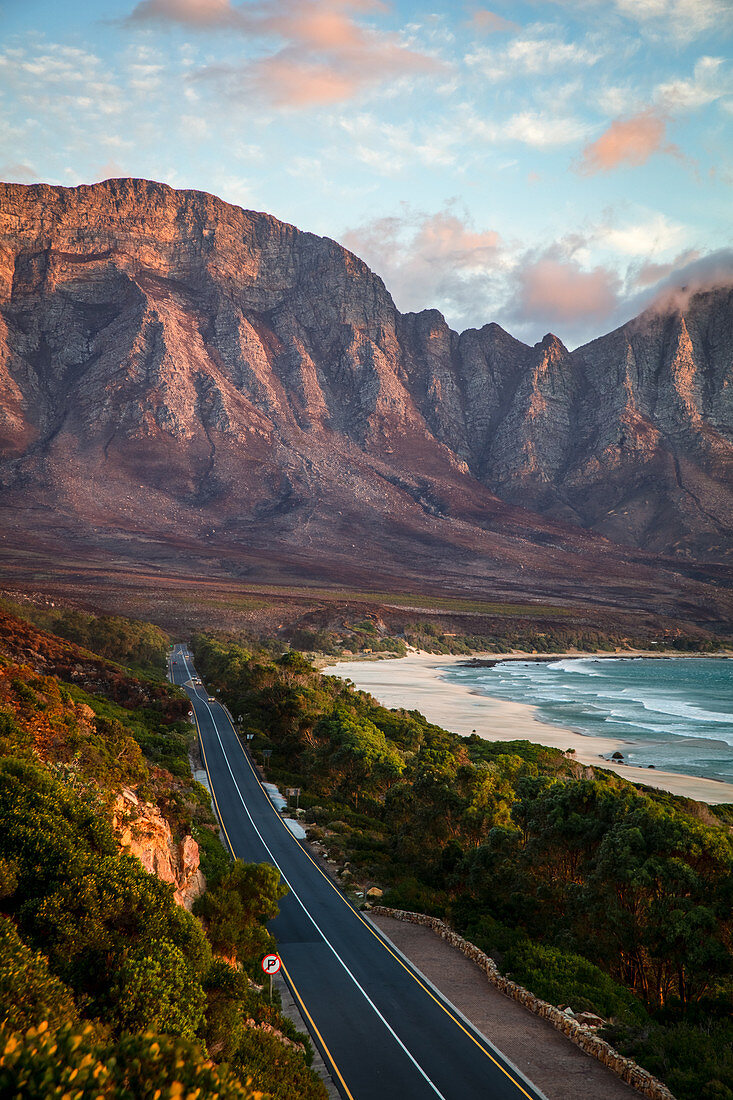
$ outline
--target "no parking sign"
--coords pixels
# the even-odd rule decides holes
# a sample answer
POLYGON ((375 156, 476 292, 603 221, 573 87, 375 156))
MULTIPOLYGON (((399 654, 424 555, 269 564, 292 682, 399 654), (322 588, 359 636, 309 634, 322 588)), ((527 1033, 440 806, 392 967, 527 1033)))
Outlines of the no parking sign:
POLYGON ((281 961, 278 955, 273 953, 264 956, 261 962, 261 966, 264 973, 269 975, 273 975, 281 969, 281 961))
POLYGON ((269 976, 270 994, 270 1001, 272 1001, 272 989, 273 975, 279 972, 281 968, 281 961, 279 955, 271 953, 264 956, 261 961, 261 967, 264 973, 269 976))

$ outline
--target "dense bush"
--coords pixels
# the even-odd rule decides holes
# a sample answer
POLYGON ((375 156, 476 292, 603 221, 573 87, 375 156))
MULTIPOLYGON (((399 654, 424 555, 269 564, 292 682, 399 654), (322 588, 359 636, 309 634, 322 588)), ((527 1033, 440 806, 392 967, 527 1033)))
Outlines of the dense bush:
MULTIPOLYGON (((137 859, 120 853, 105 816, 105 797, 88 801, 93 790, 85 789, 82 795, 38 763, 5 757, 0 763, 0 907, 13 918, 0 917, 0 1095, 39 1097, 179 1097, 183 1087, 201 1097, 254 1097, 235 1077, 204 1064, 204 1051, 184 1040, 212 1041, 215 1051, 235 1061, 243 1081, 251 1075, 247 1062, 251 1029, 265 1024, 301 1044, 294 1049, 270 1034, 264 1046, 255 1044, 257 1080, 274 1087, 274 1096, 290 1097, 296 1084, 300 1094, 324 1100, 323 1086, 310 1074, 307 1038, 300 1036, 245 976, 215 959, 199 919, 174 903, 172 888, 145 871, 137 859)), ((228 934, 255 973, 255 954, 273 945, 263 922, 277 914, 277 901, 284 892, 274 868, 229 863, 224 855, 224 868, 211 900, 217 943, 228 934)))
POLYGON ((208 890, 196 901, 194 909, 205 921, 209 939, 215 951, 226 956, 235 955, 242 966, 254 975, 261 957, 276 947, 264 924, 278 914, 278 902, 287 892, 280 879, 279 870, 268 864, 246 864, 237 859, 222 876, 216 886, 208 890))
POLYGON ((100 656, 133 669, 161 674, 166 668, 170 639, 164 631, 150 623, 116 616, 97 615, 67 608, 43 608, 26 605, 22 609, 22 614, 47 631, 74 643, 100 656))
POLYGON ((22 1100, 176 1100, 193 1095, 199 1100, 267 1100, 267 1094, 247 1088, 226 1067, 219 1069, 207 1063, 200 1046, 178 1038, 149 1033, 125 1037, 114 1045, 95 1042, 93 1028, 75 1029, 64 1027, 53 1033, 46 1023, 19 1033, 0 1026, 0 1095, 22 1100))
POLYGON ((48 959, 41 952, 32 950, 22 941, 14 924, 8 918, 0 916, 0 1002, 3 1026, 12 1032, 24 1032, 45 1022, 53 1027, 77 1024, 79 1018, 72 992, 50 969, 48 959))

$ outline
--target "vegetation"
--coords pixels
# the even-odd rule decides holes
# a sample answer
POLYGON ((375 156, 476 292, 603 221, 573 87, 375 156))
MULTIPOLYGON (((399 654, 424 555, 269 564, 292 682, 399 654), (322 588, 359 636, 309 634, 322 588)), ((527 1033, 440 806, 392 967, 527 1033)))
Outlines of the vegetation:
POLYGON ((324 1100, 325 1089, 309 1068, 311 1046, 253 980, 262 952, 273 944, 263 922, 275 915, 283 890, 274 869, 231 862, 218 840, 206 792, 190 778, 186 760, 190 739, 175 694, 120 673, 101 661, 5 616, 0 641, 0 940, 0 1094, 31 1098, 61 1097, 208 1097, 324 1100), (172 887, 146 871, 138 859, 122 852, 110 822, 112 805, 122 785, 133 788, 139 799, 157 802, 178 838, 193 830, 202 842, 202 864, 211 877, 211 889, 200 901, 196 916, 175 903, 172 887), (64 681, 19 661, 24 647, 35 662, 76 674, 64 681))
POLYGON ((302 787, 300 803, 328 854, 345 866, 343 881, 389 888, 385 903, 440 914, 495 956, 503 971, 551 1001, 594 1011, 611 1021, 613 1041, 668 1082, 680 1100, 733 1098, 729 1052, 733 1039, 733 919, 733 841, 725 809, 719 815, 670 794, 635 787, 613 773, 583 767, 559 751, 522 742, 492 743, 457 737, 427 722, 418 712, 389 711, 336 678, 319 676, 301 655, 290 652, 279 657, 223 639, 200 635, 193 641, 197 669, 242 720, 255 750, 269 749, 271 778, 302 787), (689 1054, 699 1042, 700 1064, 689 1054))
POLYGON ((150 623, 117 616, 96 615, 75 609, 26 605, 13 609, 44 630, 78 645, 100 657, 133 670, 161 675, 165 673, 170 642, 169 636, 158 627, 150 623))

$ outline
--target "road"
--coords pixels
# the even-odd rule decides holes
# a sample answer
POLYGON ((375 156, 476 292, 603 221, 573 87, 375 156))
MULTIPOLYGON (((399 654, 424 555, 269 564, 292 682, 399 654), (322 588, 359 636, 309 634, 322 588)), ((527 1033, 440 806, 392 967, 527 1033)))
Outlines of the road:
POLYGON ((277 940, 285 976, 338 1087, 345 1100, 543 1100, 543 1094, 527 1080, 431 986, 369 921, 356 911, 284 823, 267 796, 223 706, 208 697, 184 646, 175 646, 170 667, 174 682, 185 687, 191 699, 217 813, 232 854, 248 862, 267 862, 277 866, 290 891, 280 904, 280 915, 268 926, 277 940))

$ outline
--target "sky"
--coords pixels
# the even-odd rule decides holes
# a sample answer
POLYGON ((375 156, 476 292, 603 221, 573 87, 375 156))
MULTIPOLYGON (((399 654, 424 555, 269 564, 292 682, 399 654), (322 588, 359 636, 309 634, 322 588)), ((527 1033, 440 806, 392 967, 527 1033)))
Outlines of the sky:
POLYGON ((457 330, 495 322, 532 344, 551 330, 571 348, 612 330, 672 288, 733 282, 733 0, 542 0, 484 5, 399 0, 0 0, 0 179, 70 185, 132 175, 211 192, 234 204, 261 211, 345 244, 379 273, 402 311, 438 308, 457 330))

